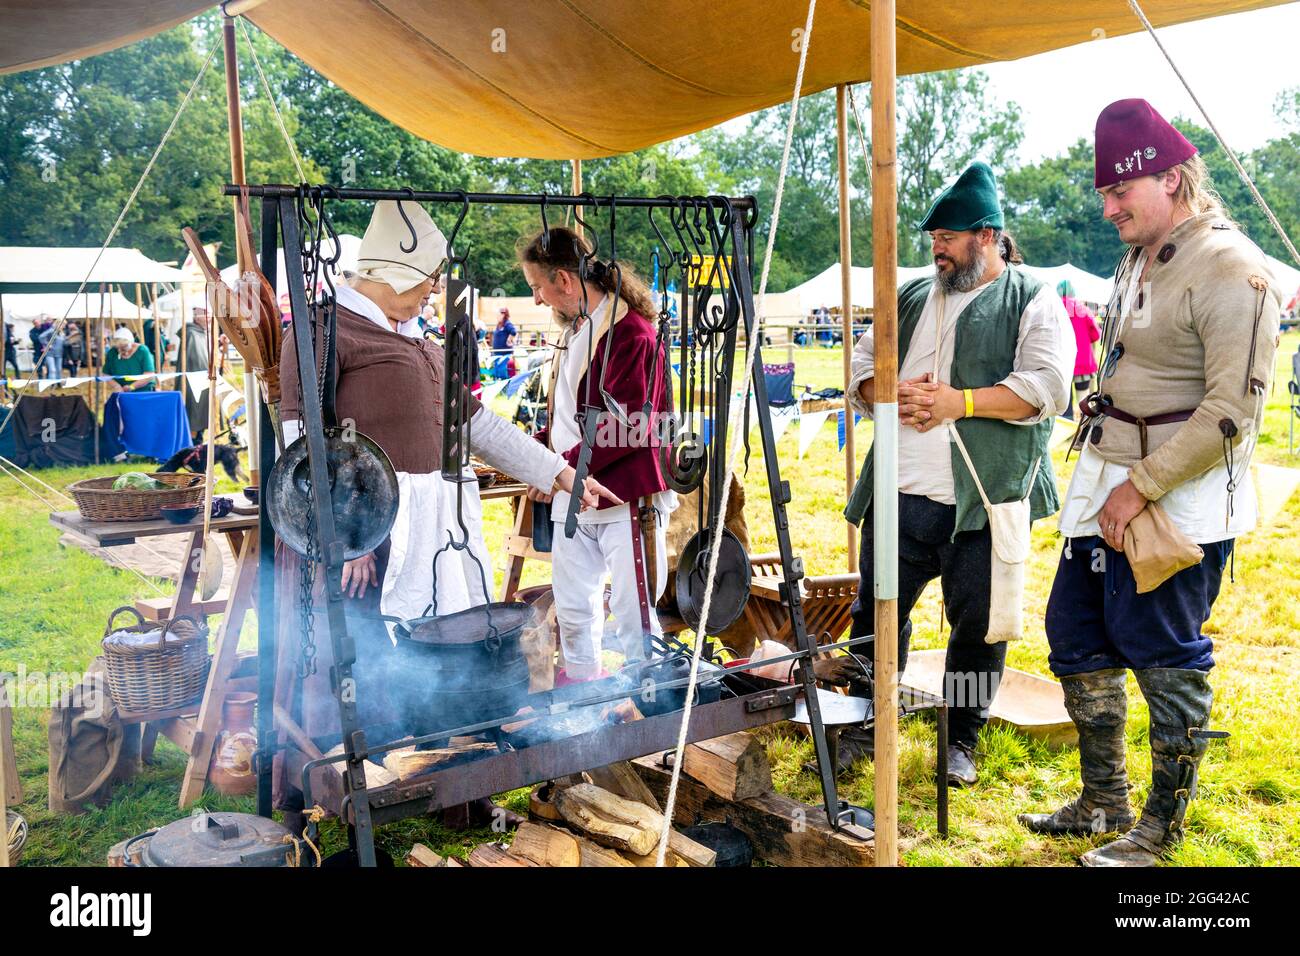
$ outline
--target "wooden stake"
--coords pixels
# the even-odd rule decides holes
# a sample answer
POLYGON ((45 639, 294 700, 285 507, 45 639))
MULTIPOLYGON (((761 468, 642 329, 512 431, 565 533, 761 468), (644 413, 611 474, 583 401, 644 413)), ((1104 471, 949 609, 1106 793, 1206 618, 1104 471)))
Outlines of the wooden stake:
MULTIPOLYGON (((895 0, 875 0, 871 7, 872 148, 873 160, 872 195, 873 232, 875 396, 878 410, 883 405, 893 405, 885 427, 897 430, 897 221, 895 0)), ((897 563, 896 542, 875 534, 877 582, 886 561, 895 569, 885 576, 894 584, 883 597, 877 587, 874 653, 875 700, 875 864, 882 867, 898 865, 897 756, 897 563)), ((897 484, 895 459, 887 464, 892 465, 892 489, 875 496, 873 511, 878 527, 883 513, 887 524, 897 530, 897 484)), ((896 436, 890 446, 896 449, 896 436)), ((877 415, 877 430, 882 416, 877 415)))
MULTIPOLYGON (((852 413, 847 397, 850 383, 852 350, 854 346, 852 312, 851 217, 848 162, 847 87, 841 83, 836 89, 837 145, 839 192, 839 215, 843 348, 843 373, 844 387, 846 500, 852 496, 856 478, 855 470, 856 460, 852 413)), ((847 570, 851 573, 858 570, 857 538, 856 527, 847 521, 847 570)))

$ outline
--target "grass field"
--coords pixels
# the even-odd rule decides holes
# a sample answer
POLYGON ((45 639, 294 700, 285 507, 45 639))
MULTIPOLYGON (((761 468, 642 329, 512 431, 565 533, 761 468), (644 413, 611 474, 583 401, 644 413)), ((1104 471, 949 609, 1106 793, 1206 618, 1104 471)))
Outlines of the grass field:
MULTIPOLYGON (((1298 494, 1268 523, 1238 543, 1234 583, 1227 580, 1206 630, 1216 641, 1214 725, 1233 733, 1229 742, 1212 747, 1202 767, 1199 797, 1191 805, 1186 840, 1171 858, 1176 865, 1300 865, 1300 822, 1293 808, 1300 795, 1300 756, 1292 700, 1300 679, 1300 498, 1298 494)), ((899 772, 903 859, 910 865, 1070 865, 1089 840, 1051 840, 1028 834, 1014 822, 1019 810, 1053 808, 1075 793, 1079 761, 1075 749, 1054 751, 1012 731, 986 730, 979 744, 980 784, 952 794, 950 839, 941 842, 935 834, 933 727, 923 716, 902 722, 899 772)), ((8 477, 0 477, 0 672, 26 671, 27 675, 78 675, 95 652, 108 610, 155 591, 137 577, 60 545, 46 517, 49 507, 8 477)), ((164 739, 158 745, 158 763, 118 790, 109 806, 74 817, 55 817, 46 811, 46 707, 38 700, 15 710, 15 740, 25 799, 18 808, 33 826, 23 863, 31 865, 100 864, 112 843, 180 816, 176 803, 184 756, 164 739)), ((844 458, 836 453, 833 417, 817 443, 799 460, 797 427, 790 427, 778 445, 781 471, 794 488, 791 539, 811 575, 845 570, 844 458)), ((1051 519, 1038 523, 1027 581, 1026 639, 1010 649, 1008 665, 1038 674, 1049 674, 1042 618, 1060 545, 1051 519)), ((816 777, 800 769, 812 754, 808 741, 779 725, 763 732, 780 789, 802 799, 820 800, 816 777)), ((1256 461, 1287 466, 1286 379, 1300 335, 1289 333, 1279 352, 1278 371, 1256 461)), ((399 858, 416 839, 457 856, 492 836, 486 831, 454 834, 423 818, 382 828, 379 843, 399 858)), ((756 442, 745 481, 753 552, 775 549, 761 451, 756 442)), ((1145 704, 1130 679, 1129 764, 1139 806, 1149 777, 1145 704)), ((798 381, 817 387, 841 382, 840 350, 808 348, 797 351, 798 381)), ((930 586, 914 613, 914 648, 943 647, 937 584, 930 586)), ((873 784, 871 763, 861 762, 842 778, 841 796, 870 806, 873 784)), ((491 502, 485 506, 485 538, 494 549, 507 531, 508 506, 491 502)), ((128 469, 117 466, 42 472, 40 478, 60 489, 85 476, 128 469)), ((203 804, 211 809, 253 809, 251 800, 225 798, 209 791, 203 804)), ((870 442, 870 422, 863 421, 855 429, 859 461, 870 442)), ((549 580, 547 566, 529 564, 525 584, 549 580)), ((1053 456, 1062 488, 1070 473, 1059 446, 1053 456)), ((326 829, 326 850, 342 847, 339 829, 326 829)), ((506 798, 513 809, 524 810, 526 791, 506 798)), ((50 506, 72 507, 36 485, 50 506)), ((777 347, 766 358, 780 361, 785 349, 777 347)))

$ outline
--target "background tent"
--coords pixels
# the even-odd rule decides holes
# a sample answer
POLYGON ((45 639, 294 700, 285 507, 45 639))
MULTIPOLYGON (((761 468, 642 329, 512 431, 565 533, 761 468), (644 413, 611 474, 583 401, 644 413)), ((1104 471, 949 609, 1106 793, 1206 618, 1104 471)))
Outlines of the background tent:
POLYGON ((182 281, 185 275, 178 269, 152 260, 137 249, 110 247, 102 251, 97 247, 12 247, 0 247, 0 293, 15 292, 76 292, 84 279, 87 291, 93 292, 99 284, 165 283, 170 284, 182 281))
POLYGON ((1023 269, 1055 290, 1061 281, 1067 280, 1073 285, 1076 299, 1094 306, 1103 306, 1109 302, 1113 282, 1110 277, 1105 278, 1095 275, 1066 262, 1059 266, 1045 267, 1025 265, 1023 269))
POLYGON ((66 316, 69 320, 96 319, 100 316, 134 320, 140 315, 136 303, 128 299, 116 290, 103 296, 96 290, 78 295, 74 293, 4 294, 3 304, 5 321, 14 326, 15 334, 26 331, 36 319, 43 315, 55 319, 66 316))
MULTIPOLYGON (((358 0, 268 0, 227 3, 228 13, 241 13, 312 67, 389 120, 443 146, 480 155, 567 159, 619 154, 671 139, 789 99, 805 5, 753 0, 704 5, 695 0, 603 0, 475 0, 402 0, 381 4, 358 0), (583 90, 582 96, 555 96, 562 89, 583 90), (382 58, 357 55, 361 50, 383 50, 382 58)), ((898 75, 925 72, 1013 59, 1142 29, 1124 0, 1077 0, 1069 4, 1016 0, 995 4, 950 0, 898 0, 896 38, 898 75)), ((31 69, 107 50, 164 30, 214 6, 211 0, 121 0, 110 5, 92 0, 47 0, 7 14, 0 35, 0 73, 31 69)), ((822 0, 802 86, 804 94, 870 78, 869 42, 872 6, 859 0, 822 0)), ((1144 0, 1143 7, 1156 27, 1276 5, 1282 0, 1144 0)))

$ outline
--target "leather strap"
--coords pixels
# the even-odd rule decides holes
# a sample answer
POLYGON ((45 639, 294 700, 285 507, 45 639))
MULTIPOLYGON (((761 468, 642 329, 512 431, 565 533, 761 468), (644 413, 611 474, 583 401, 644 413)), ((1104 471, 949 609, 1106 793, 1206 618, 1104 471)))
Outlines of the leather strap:
POLYGON ((636 500, 629 502, 634 563, 638 601, 644 640, 648 643, 652 630, 650 620, 649 590, 647 584, 646 560, 643 548, 644 540, 641 513, 636 500))
POLYGON ((1195 414, 1195 409, 1177 411, 1149 416, 1136 416, 1122 410, 1109 403, 1106 397, 1093 393, 1080 401, 1079 406, 1081 411, 1089 417, 1103 416, 1137 426, 1139 430, 1141 456, 1144 460, 1148 455, 1148 427, 1181 422, 1189 419, 1195 414))

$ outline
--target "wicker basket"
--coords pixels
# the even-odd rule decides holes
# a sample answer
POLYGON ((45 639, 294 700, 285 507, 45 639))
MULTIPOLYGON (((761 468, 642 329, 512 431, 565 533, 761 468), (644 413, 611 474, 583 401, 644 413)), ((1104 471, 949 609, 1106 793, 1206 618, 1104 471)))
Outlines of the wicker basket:
POLYGON ((118 476, 109 476, 82 480, 70 485, 69 490, 84 518, 91 521, 121 521, 155 519, 161 517, 160 508, 166 506, 201 507, 204 493, 204 477, 200 475, 169 473, 154 473, 150 476, 172 487, 165 490, 112 489, 118 476))
POLYGON ((186 616, 181 616, 161 624, 147 623, 133 607, 123 606, 113 611, 109 618, 102 644, 110 694, 118 708, 130 714, 177 708, 195 701, 203 693, 210 664, 207 627, 186 616), (138 623, 116 629, 113 622, 122 611, 133 613, 138 623), (110 640, 110 636, 129 635, 151 635, 157 632, 157 639, 148 641, 110 640))
POLYGON ((21 815, 11 810, 6 810, 6 823, 4 837, 8 840, 9 862, 10 867, 17 865, 28 837, 28 824, 21 815))

